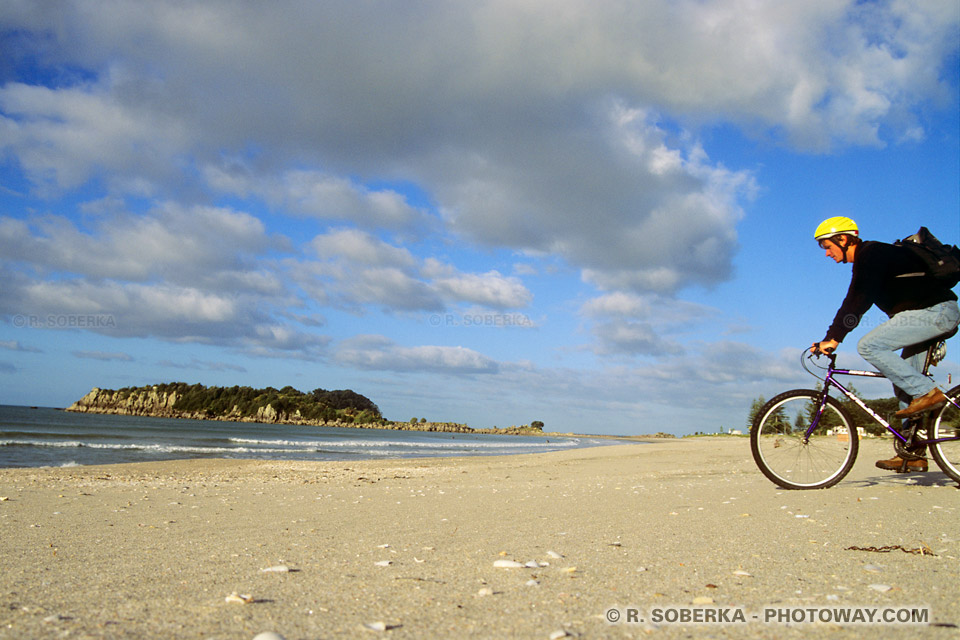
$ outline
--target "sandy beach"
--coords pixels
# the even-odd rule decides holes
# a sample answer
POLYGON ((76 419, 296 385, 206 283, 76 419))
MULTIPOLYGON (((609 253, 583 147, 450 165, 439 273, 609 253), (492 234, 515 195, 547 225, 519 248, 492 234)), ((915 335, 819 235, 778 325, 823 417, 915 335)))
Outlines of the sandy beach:
POLYGON ((777 489, 754 467, 747 438, 719 437, 659 441, 519 456, 318 463, 202 460, 89 467, 0 470, 0 638, 248 638, 271 631, 289 640, 321 638, 679 638, 683 637, 856 638, 880 632, 884 638, 956 638, 960 633, 960 491, 935 465, 927 474, 896 475, 873 468, 874 459, 890 456, 890 443, 871 440, 862 443, 858 463, 845 481, 829 490, 799 492, 777 489), (767 608, 928 608, 928 624, 868 626, 763 622, 767 608), (728 624, 681 624, 651 617, 652 612, 738 607, 749 619, 728 624), (616 625, 607 621, 611 608, 622 616, 616 625), (633 607, 644 622, 626 622, 633 607))

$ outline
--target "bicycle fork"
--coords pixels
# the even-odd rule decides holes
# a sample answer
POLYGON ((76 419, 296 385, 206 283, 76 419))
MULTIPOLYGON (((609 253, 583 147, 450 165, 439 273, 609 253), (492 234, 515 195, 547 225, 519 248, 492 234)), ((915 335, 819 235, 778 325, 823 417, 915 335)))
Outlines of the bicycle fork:
POLYGON ((803 445, 807 445, 811 436, 817 429, 827 403, 827 398, 829 391, 829 386, 832 381, 828 376, 820 395, 816 412, 808 428, 804 434, 802 441, 803 445))

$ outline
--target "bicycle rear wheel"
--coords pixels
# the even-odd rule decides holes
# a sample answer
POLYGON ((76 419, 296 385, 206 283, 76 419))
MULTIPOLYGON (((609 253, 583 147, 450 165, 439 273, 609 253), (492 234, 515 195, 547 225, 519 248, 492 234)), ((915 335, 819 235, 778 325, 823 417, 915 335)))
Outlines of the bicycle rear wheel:
POLYGON ((755 419, 751 431, 751 448, 755 462, 767 478, 784 489, 818 489, 833 486, 843 478, 853 466, 858 450, 858 436, 854 423, 838 401, 828 396, 817 429, 805 440, 805 433, 819 406, 820 391, 798 389, 785 392, 773 398, 762 407, 755 419))
MULTIPOLYGON (((960 482, 960 439, 928 445, 930 452, 937 463, 944 472, 955 481, 960 482)), ((933 415, 932 425, 929 429, 928 435, 930 439, 947 438, 960 436, 960 409, 948 402, 944 407, 933 415)), ((950 390, 946 395, 955 402, 960 404, 960 385, 950 390)))

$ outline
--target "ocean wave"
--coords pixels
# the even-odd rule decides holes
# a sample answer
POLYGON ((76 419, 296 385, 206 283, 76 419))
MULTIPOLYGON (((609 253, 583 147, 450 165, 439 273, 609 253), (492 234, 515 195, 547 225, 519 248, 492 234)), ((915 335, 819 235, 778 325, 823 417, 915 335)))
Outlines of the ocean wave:
POLYGON ((49 448, 142 451, 160 453, 206 453, 210 454, 227 453, 289 453, 290 449, 262 447, 218 447, 187 445, 161 444, 145 444, 95 443, 75 441, 34 441, 21 440, 17 441, 0 441, 0 446, 11 447, 21 446, 26 447, 49 448))
POLYGON ((404 442, 385 440, 372 440, 368 441, 352 440, 312 440, 308 441, 296 440, 242 438, 230 438, 231 443, 295 447, 350 448, 380 449, 384 448, 409 450, 438 449, 442 450, 451 449, 481 449, 504 450, 576 447, 581 443, 578 439, 561 439, 539 442, 485 442, 477 440, 457 440, 446 442, 428 442, 418 441, 404 442))
POLYGON ((68 433, 49 431, 12 431, 0 430, 0 439, 7 438, 34 438, 53 439, 62 438, 99 439, 130 440, 134 437, 123 434, 113 433, 109 434, 105 433, 82 433, 74 432, 68 433))
POLYGON ((125 451, 161 454, 190 454, 223 455, 249 454, 258 456, 275 454, 281 457, 285 454, 306 454, 315 453, 337 455, 348 455, 354 453, 376 457, 436 452, 450 453, 487 451, 492 452, 515 452, 578 446, 576 440, 535 443, 525 442, 483 442, 472 440, 464 440, 449 442, 402 442, 378 440, 366 441, 336 440, 332 441, 247 438, 228 438, 229 446, 194 445, 166 443, 111 443, 76 440, 0 440, 0 447, 23 447, 125 451))

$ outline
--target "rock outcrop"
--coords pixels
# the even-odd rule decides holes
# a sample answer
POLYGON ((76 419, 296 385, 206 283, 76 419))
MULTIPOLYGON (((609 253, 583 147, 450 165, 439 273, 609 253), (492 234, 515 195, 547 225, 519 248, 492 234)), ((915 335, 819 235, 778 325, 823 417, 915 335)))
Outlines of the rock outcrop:
POLYGON ((89 393, 66 409, 67 411, 127 415, 180 418, 185 416, 174 408, 178 397, 176 393, 158 392, 156 386, 146 393, 127 394, 119 391, 104 390, 94 387, 89 393))

